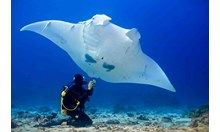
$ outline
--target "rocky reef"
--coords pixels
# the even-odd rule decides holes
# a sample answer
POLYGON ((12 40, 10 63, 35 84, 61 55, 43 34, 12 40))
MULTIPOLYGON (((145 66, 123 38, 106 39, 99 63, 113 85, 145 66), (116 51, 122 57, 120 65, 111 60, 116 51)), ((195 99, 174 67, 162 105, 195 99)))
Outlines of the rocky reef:
POLYGON ((208 126, 209 124, 209 106, 207 105, 203 105, 205 106, 201 106, 201 107, 194 110, 193 110, 186 115, 189 116, 192 120, 191 125, 190 123, 190 127, 199 127, 208 126))
POLYGON ((89 108, 86 113, 90 116, 93 121, 93 125, 88 127, 77 127, 73 125, 69 125, 68 123, 70 119, 68 116, 62 116, 59 112, 52 108, 41 107, 29 108, 12 108, 12 115, 11 124, 12 132, 26 132, 24 131, 39 132, 50 131, 57 132, 63 131, 85 132, 114 131, 143 132, 141 131, 163 132, 163 131, 176 132, 208 132, 209 124, 209 112, 208 105, 197 108, 195 108, 186 112, 163 112, 159 113, 153 110, 149 109, 139 108, 135 110, 138 107, 126 109, 129 107, 116 106, 112 108, 114 109, 98 107, 100 108, 89 108))

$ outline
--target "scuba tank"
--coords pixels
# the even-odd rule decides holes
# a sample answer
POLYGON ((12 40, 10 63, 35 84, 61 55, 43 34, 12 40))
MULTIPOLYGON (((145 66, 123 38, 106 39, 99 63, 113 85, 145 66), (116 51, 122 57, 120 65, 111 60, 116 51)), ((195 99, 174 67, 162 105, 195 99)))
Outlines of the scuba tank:
POLYGON ((61 106, 60 105, 61 109, 61 113, 65 115, 67 115, 68 110, 69 111, 73 111, 76 110, 80 103, 79 101, 75 99, 73 101, 76 103, 72 103, 76 105, 71 108, 67 108, 69 107, 65 106, 64 101, 65 96, 67 95, 68 89, 69 88, 73 86, 74 84, 75 83, 71 82, 69 84, 64 86, 62 91, 61 94, 61 104, 60 102, 61 106))

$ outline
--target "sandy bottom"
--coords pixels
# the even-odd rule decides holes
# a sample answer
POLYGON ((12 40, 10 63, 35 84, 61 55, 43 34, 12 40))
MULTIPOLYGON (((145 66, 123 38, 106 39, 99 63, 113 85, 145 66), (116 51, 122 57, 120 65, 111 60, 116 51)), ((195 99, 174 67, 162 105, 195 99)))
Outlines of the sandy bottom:
POLYGON ((141 108, 142 110, 132 107, 128 107, 116 106, 110 109, 104 108, 93 108, 87 109, 86 113, 90 116, 93 121, 93 125, 88 127, 76 127, 72 125, 67 125, 67 121, 69 120, 68 116, 64 116, 54 109, 49 107, 44 107, 40 106, 36 107, 14 108, 12 110, 12 132, 24 132, 28 131, 33 132, 79 132, 97 132, 104 131, 109 132, 113 131, 124 132, 140 132, 144 131, 151 132, 208 132, 209 127, 208 126, 209 122, 208 115, 208 105, 193 109, 189 111, 181 111, 180 109, 172 110, 172 111, 168 109, 164 110, 160 109, 156 110, 154 109, 148 110, 141 108))

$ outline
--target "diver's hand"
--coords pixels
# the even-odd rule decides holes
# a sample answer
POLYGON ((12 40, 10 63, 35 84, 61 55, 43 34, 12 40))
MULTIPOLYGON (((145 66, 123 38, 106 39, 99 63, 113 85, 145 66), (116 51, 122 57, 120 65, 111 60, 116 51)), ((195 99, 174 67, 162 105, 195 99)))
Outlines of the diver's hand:
POLYGON ((89 82, 88 86, 88 90, 94 89, 93 88, 95 85, 96 82, 93 78, 93 80, 89 82))

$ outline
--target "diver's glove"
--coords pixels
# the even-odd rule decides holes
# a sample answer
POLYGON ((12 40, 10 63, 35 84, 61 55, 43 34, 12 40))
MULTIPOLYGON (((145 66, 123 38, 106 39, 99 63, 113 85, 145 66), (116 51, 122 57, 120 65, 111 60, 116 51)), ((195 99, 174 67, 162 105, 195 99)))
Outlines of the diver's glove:
POLYGON ((63 90, 61 94, 61 95, 63 98, 66 94, 68 87, 69 86, 65 86, 64 85, 63 90))
POLYGON ((95 85, 96 81, 94 79, 88 83, 88 90, 92 90, 95 85))

